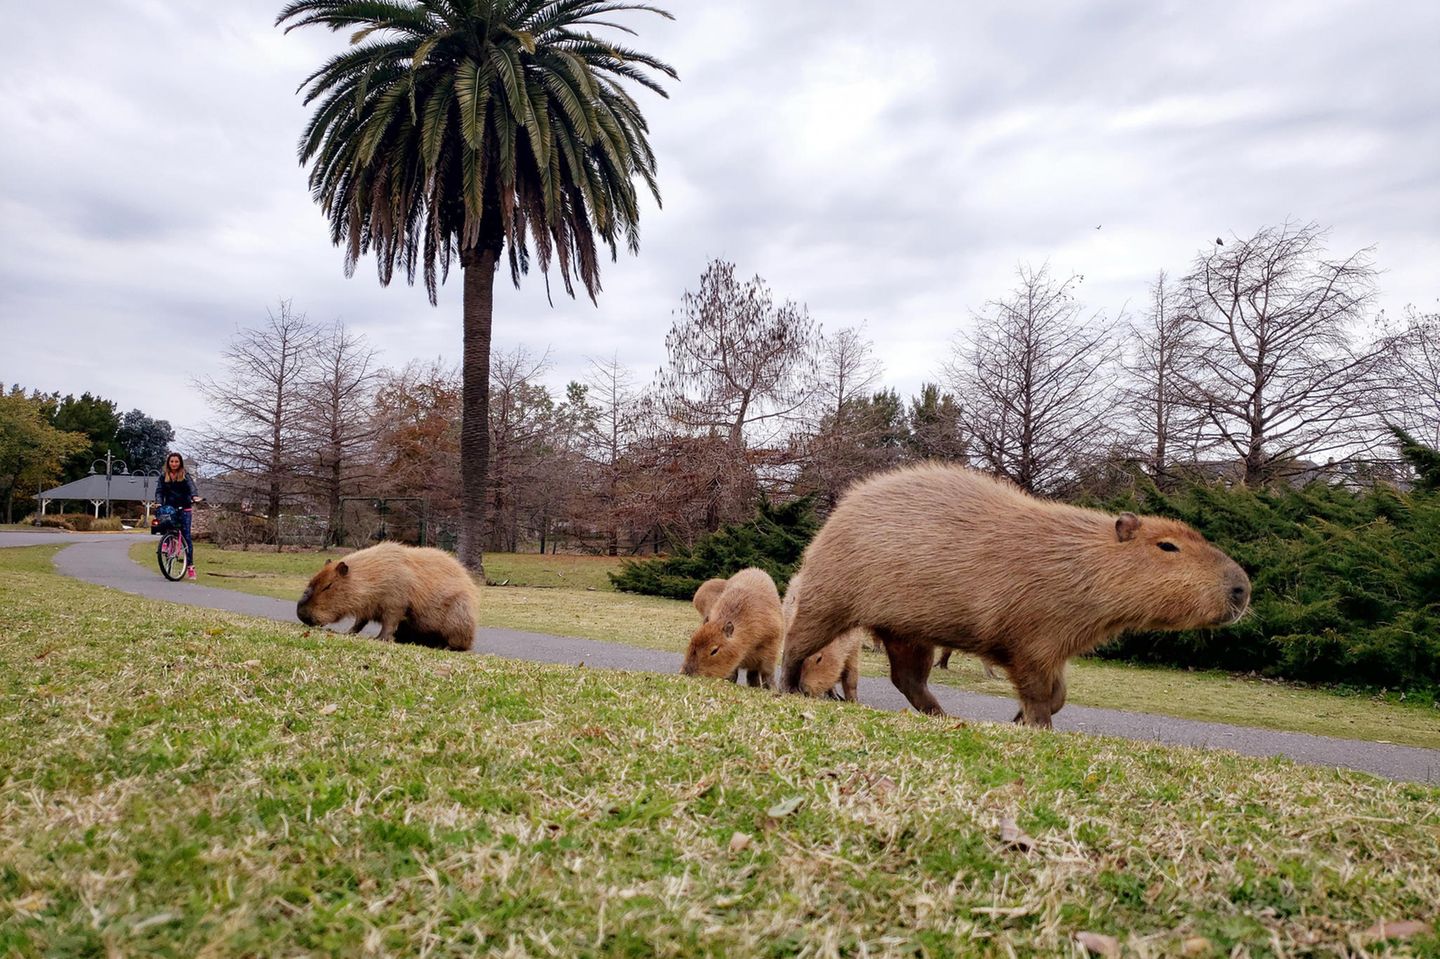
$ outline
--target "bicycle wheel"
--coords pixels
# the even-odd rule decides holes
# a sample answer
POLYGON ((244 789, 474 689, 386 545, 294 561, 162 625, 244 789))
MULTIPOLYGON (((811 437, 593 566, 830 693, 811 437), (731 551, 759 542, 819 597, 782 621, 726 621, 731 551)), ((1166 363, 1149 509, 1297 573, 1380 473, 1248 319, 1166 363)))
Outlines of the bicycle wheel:
POLYGON ((188 565, 182 536, 177 532, 163 534, 157 548, 157 560, 161 572, 168 580, 177 581, 184 576, 188 565))

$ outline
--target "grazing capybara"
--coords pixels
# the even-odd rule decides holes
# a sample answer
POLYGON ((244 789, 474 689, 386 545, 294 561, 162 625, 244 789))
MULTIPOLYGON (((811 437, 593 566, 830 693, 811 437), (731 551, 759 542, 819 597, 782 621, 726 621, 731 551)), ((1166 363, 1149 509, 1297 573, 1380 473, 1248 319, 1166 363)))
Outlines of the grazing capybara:
POLYGON ((703 621, 707 616, 710 610, 727 585, 728 580, 720 578, 713 578, 704 582, 696 591, 693 598, 693 603, 703 621))
POLYGON ((1250 599, 1250 581, 1241 567, 1182 521, 1124 513, 1117 516, 1033 497, 1010 484, 966 468, 932 463, 900 469, 859 482, 844 496, 808 548, 803 559, 804 594, 786 639, 783 688, 799 692, 805 659, 850 628, 869 627, 888 653, 892 681, 918 711, 944 715, 927 686, 936 645, 969 652, 1006 670, 1022 707, 1015 720, 1046 728, 1064 703, 1066 661, 1129 629, 1178 630, 1226 625, 1242 616, 1250 599))
POLYGON ((330 561, 311 579, 297 605, 297 617, 308 626, 325 626, 351 616, 355 620, 350 632, 359 633, 371 620, 381 623, 380 639, 457 650, 469 650, 473 643, 479 596, 470 574, 453 556, 438 549, 412 547, 388 541, 351 553, 338 562, 330 561))
MULTIPOLYGON (((862 640, 865 635, 864 630, 856 629, 848 631, 804 660, 801 673, 800 688, 807 696, 834 698, 858 702, 857 691, 862 640), (837 682, 841 688, 840 694, 834 693, 837 682)), ((797 572, 789 582, 781 607, 787 631, 795 616, 800 599, 802 576, 797 572)))
POLYGON ((705 619, 690 641, 682 668, 683 674, 711 677, 727 677, 736 682, 740 670, 745 670, 748 685, 773 688, 775 669, 779 658, 784 628, 778 590, 768 573, 756 568, 746 568, 733 575, 710 607, 705 619))

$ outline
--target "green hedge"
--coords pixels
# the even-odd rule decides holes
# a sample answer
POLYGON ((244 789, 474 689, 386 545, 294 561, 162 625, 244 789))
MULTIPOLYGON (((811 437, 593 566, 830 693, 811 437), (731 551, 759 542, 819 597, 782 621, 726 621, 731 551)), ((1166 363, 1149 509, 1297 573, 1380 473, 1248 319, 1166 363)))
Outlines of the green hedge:
POLYGON ((1253 610, 1244 620, 1227 629, 1177 634, 1137 634, 1120 637, 1099 652, 1105 657, 1199 668, 1216 668, 1300 681, 1398 689, 1433 690, 1440 688, 1440 495, 1424 493, 1402 494, 1386 486, 1359 493, 1315 483, 1303 489, 1231 489, 1194 485, 1166 495, 1153 488, 1103 503, 1106 508, 1169 515, 1191 523, 1244 566, 1254 580, 1253 610))
POLYGON ((727 577, 743 568, 755 566, 771 574, 782 593, 802 557, 804 549, 820 526, 809 497, 778 506, 762 503, 753 519, 744 523, 732 524, 702 538, 691 548, 680 548, 672 556, 628 561, 610 577, 619 590, 686 600, 690 600, 701 583, 712 577, 727 577))

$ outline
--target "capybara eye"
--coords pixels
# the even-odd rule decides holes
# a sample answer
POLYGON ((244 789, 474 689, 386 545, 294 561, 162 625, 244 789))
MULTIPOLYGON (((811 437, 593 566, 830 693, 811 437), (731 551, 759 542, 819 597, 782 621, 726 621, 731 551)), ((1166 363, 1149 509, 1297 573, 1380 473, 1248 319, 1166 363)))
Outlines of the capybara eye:
POLYGON ((1156 544, 1161 550, 1169 552, 1178 552, 1180 548, 1174 543, 1167 541, 1161 541, 1156 544))
POLYGON ((710 655, 713 656, 717 654, 720 646, 716 646, 711 649, 710 655))

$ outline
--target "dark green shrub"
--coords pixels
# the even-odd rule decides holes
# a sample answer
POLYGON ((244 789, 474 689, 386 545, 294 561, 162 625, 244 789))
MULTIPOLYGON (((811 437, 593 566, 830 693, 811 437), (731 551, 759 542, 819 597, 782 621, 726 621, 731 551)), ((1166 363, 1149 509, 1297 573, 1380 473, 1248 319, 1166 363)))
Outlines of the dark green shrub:
POLYGON ((704 580, 714 577, 727 577, 746 567, 758 567, 770 574, 782 592, 798 564, 806 546, 820 526, 809 497, 778 506, 761 503, 755 517, 747 522, 728 525, 702 538, 691 548, 681 548, 671 556, 645 560, 628 561, 610 577, 619 590, 689 600, 704 580))

